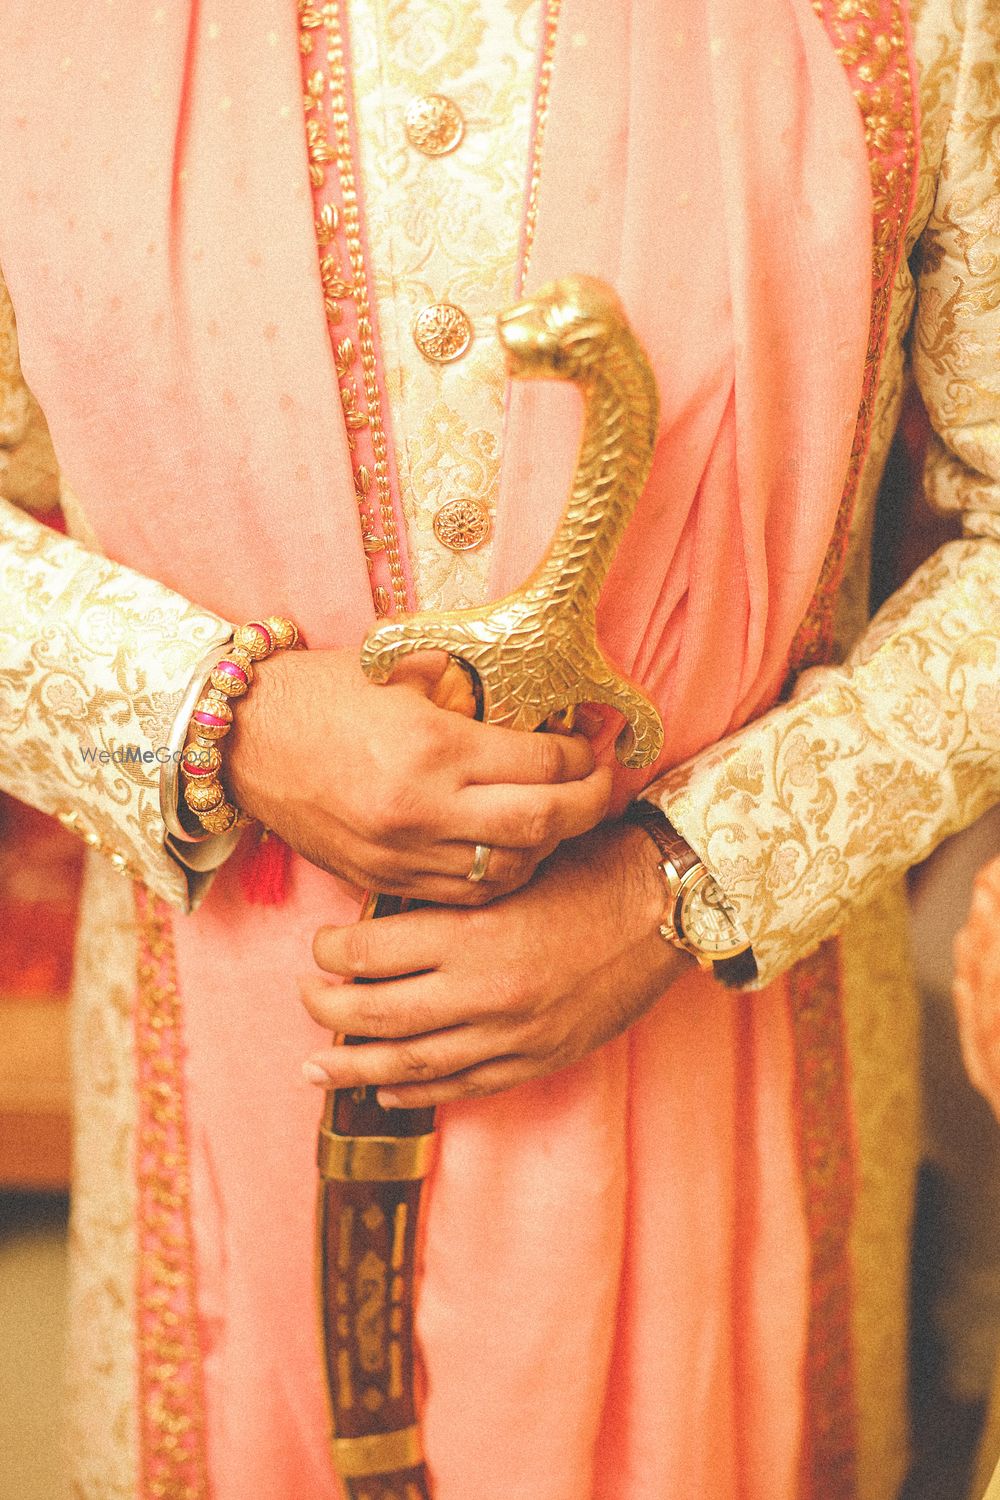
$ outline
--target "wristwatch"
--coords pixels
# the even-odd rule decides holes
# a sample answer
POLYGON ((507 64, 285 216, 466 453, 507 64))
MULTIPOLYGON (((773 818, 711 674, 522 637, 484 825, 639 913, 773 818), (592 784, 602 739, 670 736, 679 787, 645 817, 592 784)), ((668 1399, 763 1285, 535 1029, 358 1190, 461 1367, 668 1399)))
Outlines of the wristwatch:
POLYGON ((661 856, 660 867, 667 886, 669 908, 659 931, 665 940, 693 955, 701 967, 712 970, 716 978, 728 987, 742 987, 757 977, 757 968, 750 942, 737 921, 736 914, 716 881, 698 856, 672 826, 662 811, 650 802, 637 800, 626 809, 623 820, 640 828, 649 836, 661 856))

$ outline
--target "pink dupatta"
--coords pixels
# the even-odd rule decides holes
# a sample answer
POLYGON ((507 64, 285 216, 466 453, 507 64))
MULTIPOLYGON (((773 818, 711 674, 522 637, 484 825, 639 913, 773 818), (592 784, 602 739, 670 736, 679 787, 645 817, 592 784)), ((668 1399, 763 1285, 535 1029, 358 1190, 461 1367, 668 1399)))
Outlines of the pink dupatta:
MULTIPOLYGON (((131 13, 120 31, 104 7, 59 5, 16 22, 0 67, 0 256, 18 315, 24 369, 47 415, 65 473, 107 552, 237 621, 262 610, 293 614, 312 645, 358 644, 372 615, 335 369, 323 311, 302 130, 299 54, 290 6, 249 0, 236 13, 184 0, 131 13)), ((862 127, 842 70, 808 1, 677 0, 565 0, 558 33, 530 283, 573 269, 602 275, 617 286, 657 369, 664 407, 654 473, 601 605, 604 645, 654 693, 668 725, 664 764, 697 751, 773 699, 830 539, 852 443, 869 322, 870 198, 862 127)), ((426 1440, 438 1500, 659 1500, 710 1494, 750 1500, 793 1500, 798 1481, 809 1250, 797 1179, 791 1035, 781 996, 739 1001, 692 977, 624 1037, 553 1080, 445 1113, 425 1228, 418 1330, 427 1373, 426 1440)), ((316 924, 353 918, 358 894, 297 860, 290 903, 278 911, 247 910, 228 868, 197 915, 173 924, 188 1058, 177 1084, 187 1111, 199 1377, 184 1400, 201 1405, 209 1479, 187 1477, 199 1499, 334 1497, 313 1307, 312 1226, 316 1097, 295 1082, 316 1035, 294 994, 316 924)), ((513 390, 508 414, 493 589, 518 581, 549 538, 575 456, 577 416, 564 388, 513 390)), ((168 1444, 156 1373, 142 1424, 142 1500, 168 1444)), ((144 1304, 144 1349, 157 1348, 144 1304)))
POLYGON ((977 875, 969 915, 955 942, 955 996, 963 1054, 970 1078, 1000 1119, 1000 861, 999 857, 986 865, 977 875))

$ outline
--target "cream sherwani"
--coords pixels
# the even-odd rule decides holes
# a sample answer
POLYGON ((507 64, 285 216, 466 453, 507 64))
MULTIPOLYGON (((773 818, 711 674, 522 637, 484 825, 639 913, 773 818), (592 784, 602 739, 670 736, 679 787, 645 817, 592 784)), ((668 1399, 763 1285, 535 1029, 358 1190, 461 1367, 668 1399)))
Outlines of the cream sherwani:
MULTIPOLYGON (((893 1496, 905 1463, 904 1411, 906 1243, 916 1149, 915 1014, 901 925, 897 876, 1000 797, 1000 339, 998 173, 1000 14, 991 0, 919 0, 912 8, 921 78, 922 150, 917 203, 897 284, 839 619, 842 664, 807 673, 789 701, 664 779, 658 800, 727 890, 753 940, 763 984, 842 928, 862 1184, 854 1233, 857 1361, 862 1415, 861 1493, 869 1500, 893 1496), (963 535, 929 560, 869 625, 866 590, 876 493, 908 376, 916 377, 935 429, 926 482, 933 503, 962 517, 963 535)), ((59 465, 20 373, 13 310, 0 290, 0 778, 1 787, 72 825, 96 850, 88 866, 75 1009, 78 1103, 74 1375, 77 1493, 91 1500, 131 1496, 135 1457, 128 1413, 135 1399, 126 1314, 134 1249, 130 1163, 134 1122, 128 1012, 135 961, 131 884, 112 873, 114 864, 181 909, 198 900, 207 878, 187 871, 166 848, 154 764, 102 764, 81 752, 163 744, 182 692, 206 647, 227 639, 232 625, 158 583, 108 561, 91 549, 85 497, 61 494, 72 540, 42 527, 29 512, 51 496, 59 465)), ((376 296, 411 555, 422 604, 441 608, 482 597, 490 549, 453 553, 436 539, 433 520, 445 500, 462 491, 493 505, 498 481, 504 375, 490 320, 513 294, 540 6, 351 0, 364 190, 369 208, 376 296), (424 362, 407 334, 415 311, 431 299, 461 304, 477 329, 474 356, 461 369, 424 362), (467 149, 435 159, 409 149, 399 124, 411 99, 435 90, 454 98, 466 119, 467 149)))

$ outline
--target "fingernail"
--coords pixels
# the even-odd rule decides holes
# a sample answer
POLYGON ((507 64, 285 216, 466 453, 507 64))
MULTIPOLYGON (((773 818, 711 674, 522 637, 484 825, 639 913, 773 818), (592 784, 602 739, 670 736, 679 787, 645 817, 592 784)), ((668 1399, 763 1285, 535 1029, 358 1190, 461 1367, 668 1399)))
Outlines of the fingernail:
POLYGON ((400 1107, 400 1100, 399 1095, 389 1091, 379 1089, 377 1092, 377 1100, 380 1106, 386 1109, 400 1107))
POLYGON ((329 1074, 320 1066, 312 1062, 307 1062, 302 1065, 302 1074, 309 1083, 329 1088, 333 1086, 329 1074))

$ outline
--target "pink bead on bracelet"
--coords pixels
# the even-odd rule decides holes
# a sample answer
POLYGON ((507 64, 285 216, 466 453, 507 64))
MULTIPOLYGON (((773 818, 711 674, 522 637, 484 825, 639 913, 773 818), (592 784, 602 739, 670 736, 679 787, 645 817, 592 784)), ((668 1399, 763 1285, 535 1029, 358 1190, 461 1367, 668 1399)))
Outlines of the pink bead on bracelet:
POLYGON ((232 647, 212 670, 209 688, 196 704, 189 726, 189 734, 194 734, 183 753, 180 769, 185 781, 183 800, 208 834, 224 834, 238 824, 249 820, 228 800, 220 777, 223 761, 218 742, 229 733, 233 722, 233 708, 230 700, 244 696, 252 684, 254 673, 253 663, 265 659, 277 650, 291 649, 298 643, 299 635, 294 623, 282 617, 269 617, 240 626, 234 634, 232 647))

